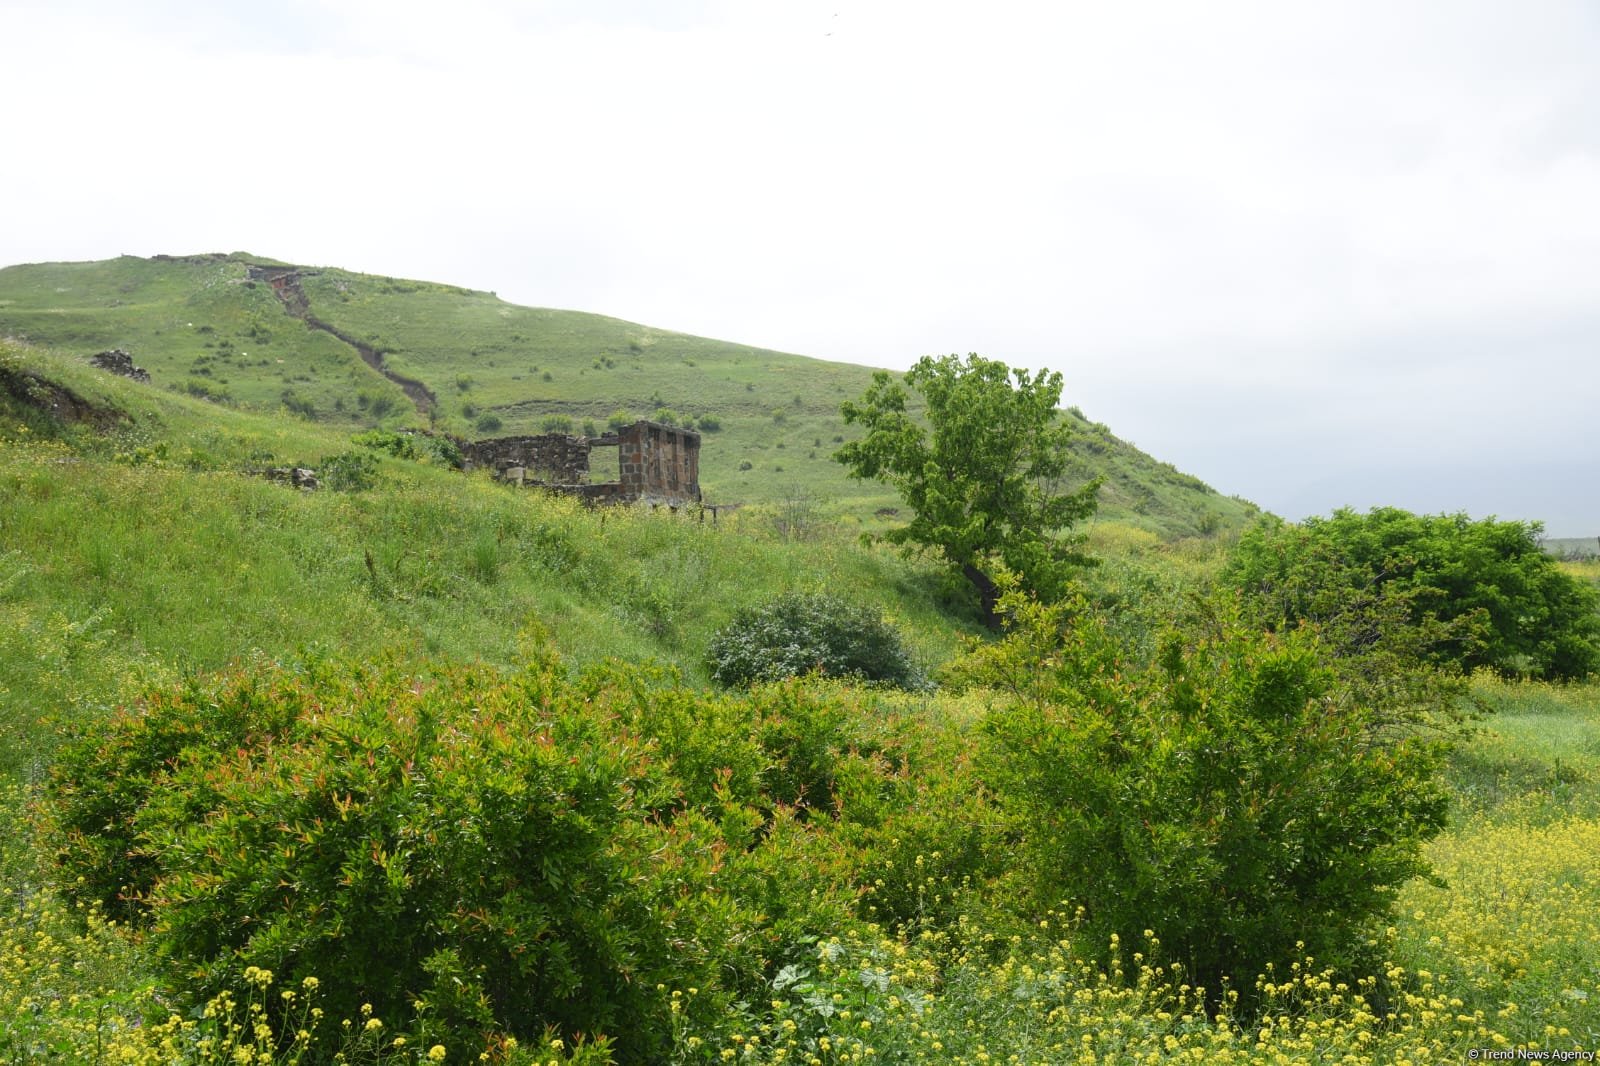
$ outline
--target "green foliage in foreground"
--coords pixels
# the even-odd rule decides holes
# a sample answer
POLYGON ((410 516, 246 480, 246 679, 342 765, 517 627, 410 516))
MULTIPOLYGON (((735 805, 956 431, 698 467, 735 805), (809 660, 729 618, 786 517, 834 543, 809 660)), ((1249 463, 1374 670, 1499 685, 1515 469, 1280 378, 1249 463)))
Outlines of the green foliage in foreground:
POLYGON ((977 650, 960 673, 1013 693, 1013 702, 986 720, 985 778, 1020 832, 1016 873, 1038 911, 1059 900, 1076 904, 1091 940, 1132 942, 1151 928, 1192 978, 1215 991, 1226 976, 1254 973, 1303 951, 1348 969, 1406 881, 1426 871, 1420 847, 1443 827, 1447 800, 1437 778, 1439 748, 1412 738, 1378 743, 1374 708, 1339 696, 1339 680, 1307 633, 1266 636, 1242 624, 1225 603, 1185 630, 1168 632, 1154 662, 1130 661, 1106 623, 1078 605, 1043 606, 1013 594, 1002 602, 1014 622, 1006 640, 977 650))
MULTIPOLYGON (((1157 938, 1142 935, 1102 953, 1070 912, 1037 914, 1026 931, 974 919, 899 934, 849 923, 806 948, 771 976, 758 1001, 708 1024, 696 1021, 701 987, 672 983, 665 997, 681 1004, 666 1062, 756 1064, 854 1060, 970 1066, 1016 1059, 1028 1062, 1208 1062, 1273 1066, 1287 1062, 1462 1062, 1470 1049, 1592 1050, 1600 1024, 1600 977, 1592 966, 1600 919, 1600 689, 1480 680, 1475 685, 1497 716, 1452 758, 1449 775, 1459 817, 1426 851, 1444 880, 1405 885, 1393 924, 1374 933, 1370 949, 1383 963, 1358 975, 1327 971, 1317 959, 1298 959, 1233 985, 1259 1008, 1246 1014, 1227 996, 1215 1011, 1157 938)), ((344 1049, 351 1064, 477 1062, 481 1047, 464 1042, 393 1044, 412 1016, 354 1015, 349 1036, 336 1022, 301 1054, 292 1029, 260 1034, 249 1010, 292 990, 299 1005, 322 1008, 329 987, 309 991, 278 974, 269 986, 250 979, 195 1015, 150 983, 139 945, 101 918, 64 907, 30 872, 41 849, 23 827, 0 841, 0 1062, 114 1062, 140 1066, 219 1066, 244 1060, 280 1066, 344 1049)), ((518 1047, 496 1042, 487 1061, 520 1065, 612 1062, 615 1054, 563 1038, 560 1048, 542 1038, 518 1047)), ((941 869, 943 858, 911 845, 925 899, 962 894, 961 878, 941 869)), ((919 730, 966 717, 979 706, 946 695, 914 701, 919 730)), ((0 786, 0 810, 20 810, 20 790, 0 786)))
POLYGON ((792 593, 737 612, 732 620, 713 636, 707 655, 711 679, 724 686, 740 686, 815 673, 827 676, 888 683, 902 688, 915 688, 924 683, 900 634, 877 612, 825 594, 792 593))
POLYGON ((1065 530, 1094 513, 1098 478, 1067 492, 1058 483, 1068 467, 1070 429, 1058 411, 1063 381, 1058 372, 1016 370, 973 353, 964 362, 955 355, 923 358, 896 383, 888 372, 877 372, 864 397, 841 407, 846 423, 862 423, 867 435, 840 448, 835 456, 855 478, 879 479, 894 486, 913 514, 908 524, 885 535, 892 542, 929 548, 962 574, 978 593, 983 618, 996 627, 997 567, 1010 571, 1028 590, 1052 600, 1063 594, 1074 570, 1088 563, 1065 530), (908 389, 924 402, 927 428, 909 412, 908 389))
POLYGON ((420 674, 390 666, 234 675, 159 692, 63 754, 51 790, 63 880, 81 899, 144 925, 175 986, 198 1001, 240 985, 253 966, 292 982, 320 978, 329 1014, 352 1018, 364 1003, 392 1024, 407 1017, 412 1041, 485 1045, 506 1034, 532 1042, 549 1026, 566 1035, 609 1033, 623 1061, 662 1061, 676 1020, 706 1027, 754 994, 808 934, 839 925, 849 909, 826 835, 809 829, 800 802, 831 808, 849 722, 801 692, 779 690, 735 701, 702 695, 637 670, 601 669, 574 680, 547 658, 514 673, 443 667, 420 674), (661 988, 673 981, 700 989, 689 1019, 678 1018, 661 988))
POLYGON ((240 984, 248 967, 328 981, 329 1012, 347 1017, 364 1002, 387 1018, 412 1016, 411 1039, 483 1046, 507 1034, 528 1042, 545 1030, 612 1037, 621 1061, 661 1061, 681 1028, 710 1029, 749 1006, 819 938, 871 917, 898 931, 943 936, 969 922, 1019 931, 1050 909, 1077 906, 1075 951, 1102 962, 1103 945, 1151 930, 1186 973, 1208 985, 1311 952, 1349 968, 1404 880, 1424 870, 1418 848, 1443 822, 1432 748, 1411 741, 1376 745, 1357 703, 1332 698, 1336 680, 1308 636, 1263 637, 1224 615, 1166 638, 1156 662, 1125 659, 1099 619, 1018 599, 1006 604, 1016 627, 1008 640, 976 650, 958 672, 997 699, 976 737, 928 722, 915 733, 877 722, 860 692, 795 684, 734 696, 709 696, 637 667, 607 666, 573 677, 550 655, 510 674, 483 667, 326 666, 250 671, 159 690, 66 750, 53 772, 50 799, 63 885, 94 905, 144 926, 176 992, 198 1002, 240 984), (693 1001, 670 999, 667 988, 694 987, 693 1001))
MULTIPOLYGON (((1296 526, 1274 521, 1257 525, 1242 538, 1224 577, 1258 602, 1277 624, 1322 623, 1362 599, 1402 603, 1414 627, 1435 627, 1436 646, 1426 653, 1436 661, 1453 663, 1466 670, 1485 666, 1505 675, 1553 679, 1580 679, 1600 667, 1600 597, 1570 576, 1540 548, 1537 524, 1488 519, 1475 522, 1464 515, 1419 516, 1396 508, 1376 508, 1364 516, 1347 509, 1296 526)), ((1371 638, 1358 628, 1345 636, 1352 647, 1371 638)))

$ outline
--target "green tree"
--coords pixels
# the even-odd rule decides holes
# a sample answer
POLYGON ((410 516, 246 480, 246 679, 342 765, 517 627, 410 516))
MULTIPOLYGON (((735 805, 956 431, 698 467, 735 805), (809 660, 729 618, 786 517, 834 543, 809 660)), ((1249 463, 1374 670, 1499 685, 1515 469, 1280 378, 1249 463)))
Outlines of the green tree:
POLYGON ((975 354, 922 358, 897 382, 889 372, 878 372, 863 397, 841 407, 846 423, 860 423, 867 431, 861 439, 844 444, 833 456, 855 477, 879 479, 896 487, 914 514, 909 524, 886 535, 889 541, 932 549, 958 569, 977 591, 986 623, 995 628, 999 589, 994 577, 1001 566, 1016 575, 1024 588, 1047 600, 1061 596, 1073 569, 1091 562, 1079 549, 1082 540, 1065 531, 1094 512, 1099 479, 1066 494, 1053 491, 1067 464, 1069 430, 1058 409, 1063 380, 1058 372, 1016 370, 975 354), (919 395, 925 406, 925 423, 908 410, 909 391, 919 395))
POLYGON ((1253 599, 1273 626, 1307 623, 1346 630, 1341 640, 1347 653, 1361 653, 1375 641, 1364 628, 1347 626, 1348 604, 1365 600, 1400 606, 1413 626, 1432 629, 1437 636, 1419 649, 1432 662, 1547 679, 1579 678, 1600 667, 1600 621, 1594 592, 1566 573, 1541 549, 1539 524, 1489 519, 1474 521, 1464 515, 1419 516, 1397 508, 1376 508, 1364 515, 1345 509, 1295 525, 1269 520, 1243 536, 1224 576, 1253 599))

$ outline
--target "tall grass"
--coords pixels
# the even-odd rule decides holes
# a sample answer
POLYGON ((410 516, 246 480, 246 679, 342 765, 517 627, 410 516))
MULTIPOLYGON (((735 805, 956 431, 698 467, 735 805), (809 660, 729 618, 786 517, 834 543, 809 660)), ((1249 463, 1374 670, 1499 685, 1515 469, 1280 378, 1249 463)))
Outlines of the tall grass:
POLYGON ((510 664, 527 629, 543 631, 575 665, 610 657, 663 660, 701 681, 709 636, 739 609, 787 590, 843 589, 895 617, 913 633, 917 654, 930 665, 948 657, 961 631, 941 610, 942 580, 932 567, 841 540, 796 545, 741 527, 646 511, 587 509, 574 502, 398 460, 384 460, 371 491, 304 493, 229 470, 195 472, 179 464, 77 453, 56 442, 0 445, 0 504, 6 544, 0 564, 0 766, 10 771, 49 749, 42 718, 64 724, 126 696, 128 682, 188 670, 208 670, 254 655, 282 658, 321 648, 359 657, 383 650, 510 664))

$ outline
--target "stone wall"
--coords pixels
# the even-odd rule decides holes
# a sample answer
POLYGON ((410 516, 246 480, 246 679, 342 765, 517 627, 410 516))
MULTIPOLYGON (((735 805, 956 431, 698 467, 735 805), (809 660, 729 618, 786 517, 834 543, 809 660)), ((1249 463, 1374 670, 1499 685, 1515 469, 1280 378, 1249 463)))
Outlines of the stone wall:
POLYGON ((150 383, 150 375, 145 369, 134 365, 130 353, 122 349, 111 349, 89 357, 91 364, 100 369, 144 383, 150 383))
POLYGON ((698 463, 700 437, 699 432, 642 420, 618 431, 619 463, 619 480, 628 498, 676 505, 683 502, 699 502, 698 463))
MULTIPOLYGON (((646 502, 676 507, 701 501, 697 469, 700 437, 696 431, 649 421, 641 421, 595 438, 557 434, 496 438, 467 443, 462 449, 466 469, 489 468, 499 479, 581 496, 588 501, 609 503, 646 502), (616 480, 591 481, 593 449, 616 449, 616 480)), ((610 466, 607 458, 600 459, 602 466, 610 466)))
POLYGON ((588 438, 557 434, 504 437, 468 443, 461 449, 469 469, 481 467, 493 470, 497 477, 524 483, 531 482, 550 487, 561 485, 574 486, 587 484, 590 479, 589 463, 591 442, 588 438))

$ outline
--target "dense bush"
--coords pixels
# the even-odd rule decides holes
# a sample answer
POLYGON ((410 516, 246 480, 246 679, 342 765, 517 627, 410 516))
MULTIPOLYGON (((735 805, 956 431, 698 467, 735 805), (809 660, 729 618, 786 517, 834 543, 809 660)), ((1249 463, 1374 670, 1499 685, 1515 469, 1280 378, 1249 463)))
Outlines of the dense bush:
POLYGON ((621 1061, 661 1061, 675 1018, 665 987, 695 987, 694 1024, 713 1027, 810 937, 847 916, 846 868, 829 837, 798 820, 795 802, 831 803, 833 769, 846 751, 840 720, 801 692, 773 693, 762 704, 694 693, 649 673, 612 667, 573 681, 552 662, 506 676, 485 668, 263 670, 162 691, 69 749, 55 770, 51 791, 61 871, 67 888, 143 925, 177 988, 196 1003, 240 983, 252 965, 292 982, 318 978, 329 1017, 356 1017, 362 1003, 418 1040, 483 1041, 498 1033, 532 1041, 544 1031, 612 1035, 621 1061))
POLYGON ((337 491, 355 492, 370 489, 374 484, 377 471, 377 463, 373 456, 364 452, 347 451, 335 455, 321 457, 316 468, 321 482, 325 487, 337 491))
POLYGON ((402 459, 435 461, 456 468, 462 466, 463 458, 458 446, 450 437, 428 432, 406 431, 401 432, 379 429, 375 429, 353 435, 351 443, 402 459))
POLYGON ((540 427, 541 433, 550 434, 572 434, 574 426, 574 422, 571 416, 559 414, 551 414, 541 420, 540 427))
POLYGON ((1373 711, 1362 703, 1338 698, 1336 677, 1306 632, 1270 637, 1241 624, 1225 609, 1192 632, 1168 635, 1152 663, 1129 660, 1106 625, 1088 611, 1038 605, 1013 595, 1005 601, 1014 627, 1004 642, 975 651, 963 672, 1013 697, 985 721, 984 774, 1017 832, 1016 878, 1037 913, 1064 902, 1080 908, 1089 943, 1135 943, 1151 928, 1192 979, 1215 992, 1223 975, 1251 975, 1306 953, 1335 964, 1352 962, 1405 881, 1425 870, 1420 846, 1443 826, 1447 800, 1436 780, 1438 750, 1415 739, 1377 744, 1367 726, 1373 711))
MULTIPOLYGON (((1242 538, 1224 577, 1250 597, 1275 625, 1343 623, 1353 604, 1377 601, 1400 603, 1413 626, 1434 626, 1437 637, 1426 655, 1436 661, 1549 680, 1578 678, 1600 668, 1600 617, 1594 592, 1562 571, 1540 547, 1538 524, 1492 520, 1473 521, 1464 515, 1419 516, 1394 508, 1377 508, 1364 515, 1346 509, 1296 526, 1274 521, 1259 524, 1242 538)), ((1346 627, 1345 641, 1352 651, 1368 639, 1363 626, 1346 627)))
POLYGON ((923 682, 898 632, 875 611, 823 594, 788 593, 762 605, 744 608, 712 638, 708 651, 708 665, 714 680, 727 687, 814 673, 884 682, 904 688, 915 688, 923 682))

